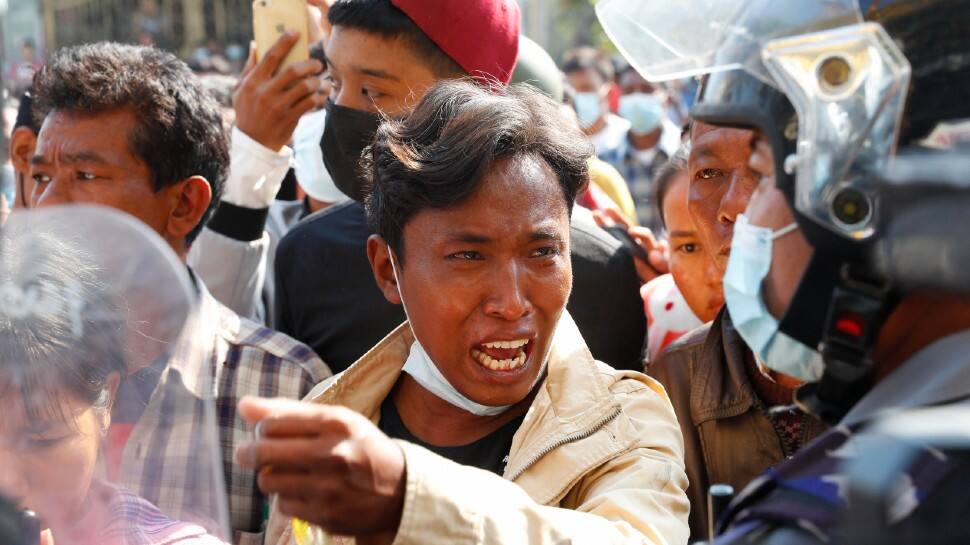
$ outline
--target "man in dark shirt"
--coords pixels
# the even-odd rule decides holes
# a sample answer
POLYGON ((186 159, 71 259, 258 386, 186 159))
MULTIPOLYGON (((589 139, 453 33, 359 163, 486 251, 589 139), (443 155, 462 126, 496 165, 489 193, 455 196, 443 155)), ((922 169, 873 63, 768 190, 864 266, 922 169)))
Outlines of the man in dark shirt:
MULTIPOLYGON (((345 369, 406 318, 400 308, 387 303, 372 279, 365 251, 367 238, 372 234, 366 223, 357 164, 378 123, 381 114, 395 117, 407 111, 435 81, 476 75, 508 82, 518 50, 518 21, 513 0, 479 0, 459 7, 449 1, 432 3, 401 0, 344 0, 333 5, 328 16, 334 28, 327 46, 329 74, 334 89, 328 102, 328 121, 322 144, 325 163, 339 188, 354 199, 310 217, 292 229, 280 243, 276 257, 276 328, 308 343, 335 372, 345 369), (462 35, 477 35, 480 41, 492 44, 490 48, 471 47, 462 35), (467 13, 475 11, 495 17, 469 17, 467 13), (468 26, 460 33, 453 32, 456 24, 468 26)), ((638 293, 639 286, 631 251, 597 227, 589 216, 577 212, 572 221, 571 237, 575 285, 568 307, 595 357, 616 367, 640 370, 645 332, 645 319, 638 293)))

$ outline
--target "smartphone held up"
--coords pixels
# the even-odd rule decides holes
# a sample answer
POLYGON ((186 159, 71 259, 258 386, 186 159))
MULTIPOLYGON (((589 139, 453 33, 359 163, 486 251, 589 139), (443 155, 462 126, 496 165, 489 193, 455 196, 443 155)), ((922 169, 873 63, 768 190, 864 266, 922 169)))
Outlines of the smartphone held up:
POLYGON ((295 31, 299 33, 299 39, 284 59, 279 70, 309 58, 309 45, 308 41, 309 23, 306 0, 254 0, 253 5, 253 21, 254 35, 257 51, 257 60, 262 59, 268 50, 288 31, 295 31))

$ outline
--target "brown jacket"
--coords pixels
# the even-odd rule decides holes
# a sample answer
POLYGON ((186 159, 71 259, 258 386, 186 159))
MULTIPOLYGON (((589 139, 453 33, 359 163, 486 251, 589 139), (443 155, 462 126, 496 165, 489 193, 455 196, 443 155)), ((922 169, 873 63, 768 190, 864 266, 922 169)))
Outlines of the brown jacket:
MULTIPOLYGON (((406 458, 407 474, 404 509, 394 545, 456 544, 479 545, 506 544, 685 545, 687 538, 687 483, 683 468, 681 436, 670 403, 658 382, 638 372, 617 371, 593 359, 572 319, 564 312, 554 337, 547 375, 514 439, 503 479, 491 473, 460 465, 413 444, 400 442, 406 458)), ((306 398, 313 402, 347 406, 376 422, 383 402, 398 379, 415 337, 405 323, 342 373, 321 384, 306 398)), ((272 510, 266 544, 295 545, 289 519, 272 510)), ((330 543, 344 543, 351 540, 337 538, 330 543)))
MULTIPOLYGON (((689 482, 688 494, 691 504, 689 522, 692 540, 707 539, 707 491, 711 484, 729 484, 738 492, 751 480, 765 470, 785 460, 786 455, 782 440, 749 378, 744 359, 747 348, 733 326, 726 312, 722 312, 714 321, 685 335, 672 344, 648 370, 649 374, 663 384, 675 409, 684 436, 686 465, 689 482)), ((825 430, 824 424, 812 417, 805 417, 802 445, 825 430)))

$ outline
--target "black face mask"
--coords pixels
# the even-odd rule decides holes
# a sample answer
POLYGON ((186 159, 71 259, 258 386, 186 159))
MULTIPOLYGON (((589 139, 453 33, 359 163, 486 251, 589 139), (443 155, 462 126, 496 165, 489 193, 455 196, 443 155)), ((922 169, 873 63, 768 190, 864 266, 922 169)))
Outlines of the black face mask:
POLYGON ((359 171, 359 164, 364 148, 370 145, 381 119, 379 114, 340 106, 327 99, 325 107, 327 114, 326 122, 321 144, 323 161, 337 188, 356 201, 360 202, 364 201, 364 180, 359 171))

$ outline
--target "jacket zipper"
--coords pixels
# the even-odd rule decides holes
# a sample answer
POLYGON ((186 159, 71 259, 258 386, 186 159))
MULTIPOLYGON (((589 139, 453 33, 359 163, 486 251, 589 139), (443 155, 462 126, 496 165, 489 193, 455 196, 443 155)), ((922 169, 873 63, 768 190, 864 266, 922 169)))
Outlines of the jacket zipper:
POLYGON ((509 481, 514 481, 543 457, 550 452, 569 443, 585 439, 589 437, 618 417, 622 411, 621 405, 615 405, 612 411, 597 421, 590 427, 584 430, 568 434, 552 443, 535 455, 531 457, 527 463, 513 474, 509 475, 509 481))

